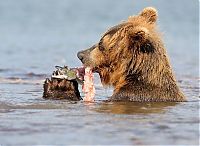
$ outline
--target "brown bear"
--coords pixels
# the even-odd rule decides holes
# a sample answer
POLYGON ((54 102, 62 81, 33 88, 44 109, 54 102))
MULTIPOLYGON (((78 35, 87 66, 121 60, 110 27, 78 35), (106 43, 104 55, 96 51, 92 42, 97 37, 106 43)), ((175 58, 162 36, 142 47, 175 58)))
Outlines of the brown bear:
POLYGON ((114 87, 114 92, 110 99, 110 100, 115 101, 136 101, 140 102, 153 101, 184 101, 186 100, 183 94, 177 85, 174 74, 173 74, 166 51, 159 32, 158 33, 156 22, 158 17, 157 10, 151 7, 147 7, 138 15, 129 17, 127 21, 123 22, 120 24, 109 29, 101 38, 99 42, 90 48, 86 50, 78 52, 77 56, 82 62, 85 67, 91 67, 93 71, 99 73, 102 83, 105 85, 114 87))

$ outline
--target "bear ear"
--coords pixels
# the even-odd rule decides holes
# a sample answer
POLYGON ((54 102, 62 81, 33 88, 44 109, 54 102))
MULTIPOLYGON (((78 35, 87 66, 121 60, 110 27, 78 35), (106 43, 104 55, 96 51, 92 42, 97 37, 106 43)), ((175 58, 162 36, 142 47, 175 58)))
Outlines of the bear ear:
POLYGON ((151 7, 146 7, 148 8, 144 8, 143 10, 139 15, 143 17, 150 23, 155 23, 157 21, 158 15, 157 10, 155 8, 151 7))
POLYGON ((142 27, 138 27, 134 28, 130 28, 128 32, 128 35, 129 41, 131 44, 136 42, 140 43, 144 42, 147 38, 148 34, 148 30, 146 28, 142 27))

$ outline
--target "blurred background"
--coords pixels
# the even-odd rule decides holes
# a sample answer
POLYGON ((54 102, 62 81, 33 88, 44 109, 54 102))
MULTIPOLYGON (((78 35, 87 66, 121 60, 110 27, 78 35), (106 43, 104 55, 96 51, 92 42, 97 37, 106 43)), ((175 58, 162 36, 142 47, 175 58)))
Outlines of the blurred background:
POLYGON ((139 144, 156 145, 187 145, 199 145, 199 32, 199 1, 195 0, 0 0, 0 144, 26 145, 39 144, 119 144, 137 145, 139 144), (44 79, 50 76, 53 70, 55 65, 68 65, 72 67, 82 66, 76 55, 78 51, 88 48, 98 41, 103 33, 109 28, 125 20, 132 15, 137 15, 144 7, 153 6, 158 10, 159 17, 158 22, 159 29, 163 34, 163 38, 168 54, 179 84, 189 102, 177 103, 102 103, 101 101, 105 99, 112 94, 112 88, 104 89, 100 83, 98 75, 95 76, 96 99, 96 103, 88 105, 82 102, 73 103, 65 101, 51 101, 42 99, 43 85, 44 79))
POLYGON ((55 65, 61 65, 66 64, 72 66, 81 66, 80 61, 77 59, 76 54, 79 50, 85 49, 99 41, 101 35, 110 27, 119 23, 123 20, 126 20, 129 16, 138 14, 144 7, 151 6, 155 7, 158 11, 159 15, 159 19, 158 24, 165 37, 163 37, 167 50, 176 73, 182 75, 191 75, 198 76, 198 48, 198 25, 198 0, 171 0, 167 1, 163 0, 139 0, 114 0, 103 0, 99 1, 95 0, 85 0, 87 1, 72 0, 0 0, 0 52, 0 68, 19 69, 34 72, 47 73, 51 72, 55 65))

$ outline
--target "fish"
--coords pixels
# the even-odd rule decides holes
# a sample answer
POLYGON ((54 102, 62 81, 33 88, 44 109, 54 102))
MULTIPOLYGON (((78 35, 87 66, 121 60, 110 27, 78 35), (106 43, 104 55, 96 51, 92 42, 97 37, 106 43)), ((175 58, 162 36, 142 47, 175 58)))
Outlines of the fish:
POLYGON ((91 68, 90 67, 86 67, 85 70, 84 81, 84 85, 83 83, 82 89, 85 95, 85 98, 84 96, 83 101, 90 102, 94 102, 95 100, 94 101, 95 93, 94 80, 94 76, 91 68))

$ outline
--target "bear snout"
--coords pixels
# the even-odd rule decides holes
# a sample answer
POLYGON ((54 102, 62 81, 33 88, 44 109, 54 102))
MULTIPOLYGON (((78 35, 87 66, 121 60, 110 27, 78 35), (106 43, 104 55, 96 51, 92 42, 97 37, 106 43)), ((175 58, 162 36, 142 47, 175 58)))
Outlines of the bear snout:
POLYGON ((89 61, 90 56, 89 58, 91 51, 93 51, 96 47, 96 45, 92 46, 91 48, 84 50, 80 51, 77 53, 77 57, 80 59, 83 64, 91 61, 89 61))

